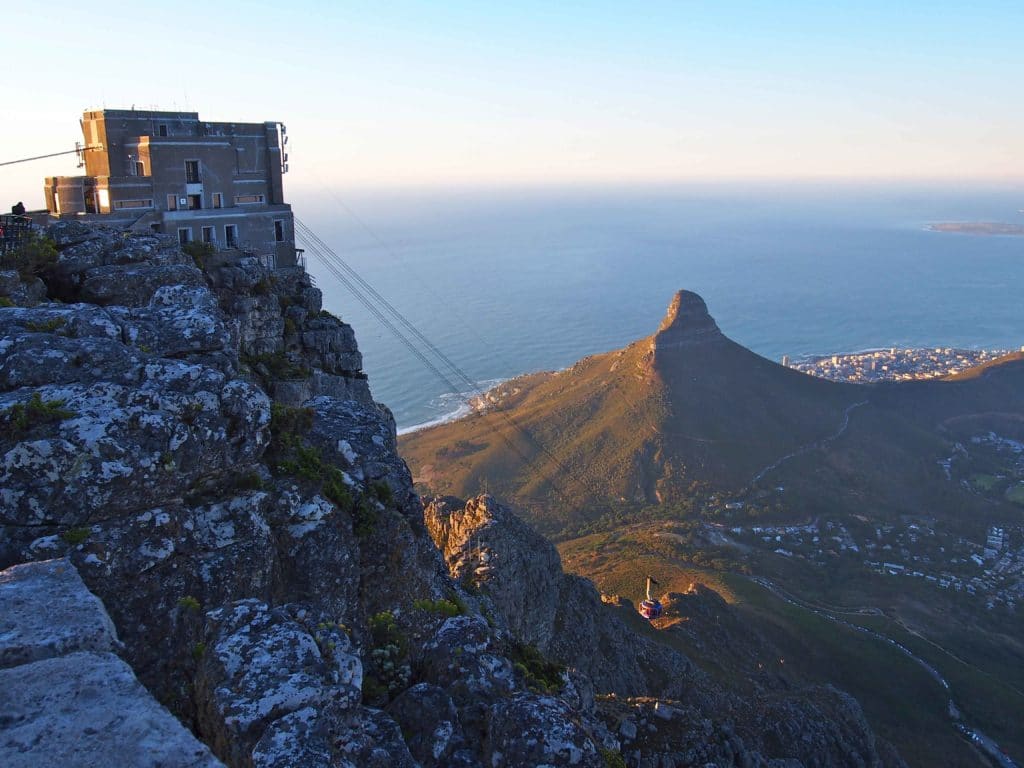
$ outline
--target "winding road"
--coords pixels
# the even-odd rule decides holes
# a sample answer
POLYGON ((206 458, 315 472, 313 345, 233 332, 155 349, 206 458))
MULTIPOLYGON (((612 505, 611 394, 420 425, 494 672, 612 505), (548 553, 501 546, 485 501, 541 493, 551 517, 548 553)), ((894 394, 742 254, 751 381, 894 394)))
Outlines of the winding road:
POLYGON ((785 462, 791 459, 817 449, 823 448, 843 435, 849 426, 851 413, 858 407, 868 404, 868 399, 851 404, 845 408, 841 425, 835 433, 826 437, 805 445, 786 455, 764 468, 753 477, 751 484, 756 484, 768 473, 775 470, 785 462))
POLYGON ((837 617, 822 609, 813 606, 783 590, 765 577, 750 576, 750 580, 767 590, 783 601, 835 623, 862 633, 890 645, 918 664, 950 694, 949 705, 950 716, 957 731, 996 762, 1001 768, 1021 768, 1018 764, 1004 753, 996 741, 979 730, 969 726, 960 721, 959 708, 954 701, 949 683, 936 668, 915 654, 904 645, 880 633, 837 617))

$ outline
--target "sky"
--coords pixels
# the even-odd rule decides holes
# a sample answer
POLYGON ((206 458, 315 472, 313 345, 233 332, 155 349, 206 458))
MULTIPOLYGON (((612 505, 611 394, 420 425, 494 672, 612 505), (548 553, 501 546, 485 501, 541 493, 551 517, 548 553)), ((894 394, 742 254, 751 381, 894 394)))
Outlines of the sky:
MULTIPOLYGON (((459 2, 180 1, 170 4, 52 0, 44 5, 5 5, 0 62, 5 72, 0 162, 71 148, 78 138, 81 111, 94 107, 188 109, 214 121, 283 121, 291 134, 289 187, 305 189, 370 186, 568 184, 768 179, 857 179, 1015 182, 1024 179, 1024 98, 1024 3, 988 1, 822 2, 818 0, 623 3, 519 0, 515 3, 459 2)), ((43 176, 77 173, 73 159, 61 158, 0 168, 0 192, 40 207, 43 176)))

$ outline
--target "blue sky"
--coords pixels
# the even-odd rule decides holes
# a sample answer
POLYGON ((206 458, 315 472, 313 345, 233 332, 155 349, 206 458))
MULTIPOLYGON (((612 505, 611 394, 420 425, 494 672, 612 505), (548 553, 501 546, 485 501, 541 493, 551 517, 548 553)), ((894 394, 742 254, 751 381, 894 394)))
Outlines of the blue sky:
MULTIPOLYGON (((3 160, 65 148, 79 137, 77 119, 87 106, 189 108, 212 120, 284 120, 292 137, 291 185, 495 184, 787 178, 937 179, 954 181, 1023 178, 1024 2, 649 2, 642 4, 599 2, 296 2, 71 3, 58 0, 42 6, 23 4, 4 10, 5 120, 0 121, 3 160)), ((0 170, 0 191, 37 190, 43 175, 75 173, 73 162, 59 159, 0 170)))

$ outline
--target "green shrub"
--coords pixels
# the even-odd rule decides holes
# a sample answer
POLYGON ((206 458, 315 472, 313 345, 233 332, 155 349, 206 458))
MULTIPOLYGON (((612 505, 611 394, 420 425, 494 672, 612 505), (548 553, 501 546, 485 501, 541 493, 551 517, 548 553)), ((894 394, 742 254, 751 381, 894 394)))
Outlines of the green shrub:
POLYGON ((606 768, 626 768, 626 764, 622 755, 618 752, 603 748, 599 748, 599 753, 604 761, 606 768))
MULTIPOLYGON (((315 488, 332 503, 352 516, 354 533, 363 538, 373 531, 377 519, 377 507, 368 492, 355 501, 341 469, 324 460, 321 450, 305 442, 301 437, 312 428, 314 412, 310 409, 273 404, 271 416, 271 442, 267 452, 267 459, 277 471, 302 481, 315 488)), ((384 492, 377 490, 375 494, 380 497, 384 492)))
POLYGON ((0 296, 0 308, 8 308, 16 306, 13 300, 8 297, 4 296, 0 296))
POLYGON ((58 258, 58 254, 55 243, 48 238, 32 234, 28 239, 12 251, 0 257, 0 268, 17 270, 22 279, 26 280, 47 275, 56 263, 58 258))
POLYGON ((365 537, 371 534, 375 527, 377 520, 377 510, 373 502, 364 494, 353 507, 351 513, 353 520, 353 530, 356 535, 361 537, 365 537))
POLYGON ((68 544, 72 546, 76 546, 86 541, 92 530, 88 527, 81 527, 66 530, 60 534, 61 538, 68 544))
POLYGON ((183 245, 182 250, 185 254, 191 257, 198 268, 205 271, 207 260, 217 252, 214 244, 200 241, 193 241, 183 245))
POLYGON ((377 481, 370 484, 370 490, 376 499, 385 504, 391 503, 393 496, 390 486, 384 481, 377 481))
POLYGON ((194 644, 192 651, 192 656, 195 661, 199 661, 205 655, 206 649, 206 644, 202 642, 198 642, 194 644))
POLYGON ((564 684, 562 676, 565 670, 564 666, 547 660, 535 646, 516 642, 512 644, 509 654, 515 668, 521 675, 525 684, 529 689, 539 693, 555 693, 561 690, 564 684))
POLYGON ((177 600, 177 605, 184 610, 193 611, 199 611, 201 606, 197 598, 190 595, 185 595, 177 600))
POLYGON ((424 599, 415 599, 413 604, 416 609, 441 616, 447 618, 462 615, 466 612, 466 606, 457 597, 453 600, 441 599, 436 600, 424 599))
POLYGON ((12 437, 27 431, 33 426, 56 422, 76 416, 75 412, 63 409, 64 400, 53 400, 43 401, 40 392, 34 392, 27 403, 17 403, 0 413, 0 434, 12 437))
POLYGON ((294 335, 298 332, 298 328, 296 324, 292 318, 284 318, 284 331, 285 335, 294 335))
POLYGON ((258 472, 252 471, 237 475, 235 485, 236 489, 243 491, 258 491, 263 489, 263 481, 261 476, 258 472))
POLYGON ((262 279, 256 283, 253 289, 254 293, 258 295, 270 295, 273 291, 274 283, 273 279, 268 277, 262 279))
POLYGON ((25 323, 25 328, 30 332, 46 332, 51 333, 56 331, 63 327, 66 322, 64 318, 57 317, 45 321, 39 322, 29 321, 25 323))
POLYGON ((274 353, 265 353, 258 355, 242 355, 242 361, 258 372, 261 367, 272 379, 292 380, 309 378, 312 374, 311 370, 300 364, 292 362, 285 353, 280 352, 274 353))
POLYGON ((384 611, 370 617, 369 625, 373 646, 364 664, 363 696, 366 701, 372 704, 382 704, 409 685, 411 669, 407 662, 408 650, 408 641, 400 631, 391 612, 384 611))

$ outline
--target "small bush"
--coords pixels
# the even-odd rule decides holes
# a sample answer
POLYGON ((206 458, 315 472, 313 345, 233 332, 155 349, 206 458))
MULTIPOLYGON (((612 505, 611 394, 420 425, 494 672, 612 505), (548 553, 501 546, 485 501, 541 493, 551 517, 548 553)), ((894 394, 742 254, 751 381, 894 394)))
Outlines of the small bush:
POLYGON ((237 490, 244 491, 258 491, 263 490, 263 482, 262 478, 258 472, 252 471, 237 475, 235 485, 237 490))
POLYGON ((194 596, 186 595, 177 600, 177 605, 181 608, 188 611, 193 611, 195 612, 200 610, 200 602, 194 596))
POLYGON ((205 270, 208 259, 216 253, 216 247, 211 243, 196 241, 185 243, 182 247, 182 251, 193 259, 196 266, 201 270, 205 270))
POLYGON ((521 675, 526 686, 533 691, 540 693, 555 693, 561 690, 564 684, 562 677, 565 669, 563 665, 548 661, 535 646, 521 643, 513 643, 509 655, 515 668, 521 675))
POLYGON ((52 333, 58 330, 64 326, 66 322, 64 318, 57 317, 45 321, 39 322, 30 321, 26 322, 25 327, 29 332, 39 332, 52 333))
POLYGON ((618 752, 603 748, 599 748, 599 753, 604 761, 605 767, 608 768, 626 768, 626 764, 622 755, 618 752))
POLYGON ((16 306, 13 300, 8 297, 4 296, 0 296, 0 308, 8 308, 16 306))
POLYGON ((282 352, 266 353, 258 355, 243 355, 242 360, 250 367, 274 379, 289 380, 309 378, 312 374, 311 370, 300 364, 294 363, 282 352))
POLYGON ((91 529, 87 527, 80 527, 66 530, 60 534, 61 538, 68 544, 72 546, 76 546, 85 542, 91 533, 91 529))
POLYGON ((377 520, 377 510, 372 501, 364 494, 356 505, 355 504, 351 512, 353 520, 353 530, 356 535, 362 537, 369 536, 374 530, 377 520))
POLYGON ((256 295, 269 295, 273 292, 274 282, 272 278, 264 278, 255 284, 253 290, 256 295))
POLYGON ((457 598, 454 600, 440 599, 436 600, 424 599, 416 599, 413 604, 416 609, 441 616, 445 618, 450 618, 455 616, 462 615, 466 612, 466 606, 457 598))
POLYGON ((0 413, 0 434, 14 436, 27 431, 33 426, 56 422, 76 416, 75 412, 63 409, 64 400, 55 400, 43 401, 39 392, 34 392, 27 403, 18 403, 0 413))
POLYGON ((0 268, 17 270, 22 279, 26 280, 47 275, 56 263, 58 258, 58 254, 55 243, 50 239, 33 234, 24 242, 12 251, 0 257, 0 268))
POLYGON ((393 498, 392 490, 388 484, 384 481, 378 481, 370 484, 370 489, 375 498, 382 503, 387 504, 391 502, 393 498))
POLYGON ((296 324, 292 318, 284 318, 284 331, 285 335, 294 335, 298 332, 298 328, 296 324))
POLYGON ((195 661, 201 660, 205 654, 206 650, 206 644, 202 642, 197 642, 193 647, 192 652, 192 656, 195 661))
POLYGON ((373 645, 364 666, 363 694, 366 701, 370 703, 384 703, 407 686, 411 676, 411 669, 406 660, 408 653, 408 641, 399 630, 392 613, 388 611, 384 611, 370 617, 369 624, 373 645))

